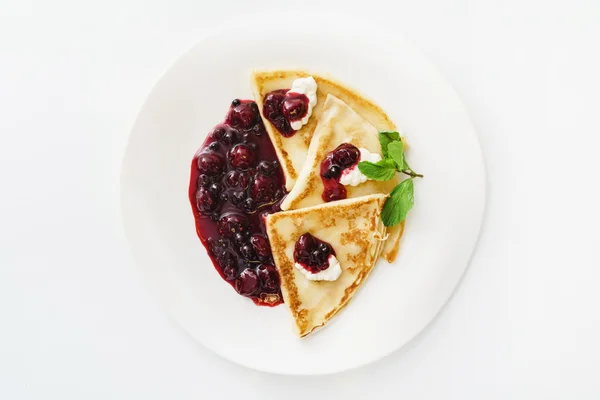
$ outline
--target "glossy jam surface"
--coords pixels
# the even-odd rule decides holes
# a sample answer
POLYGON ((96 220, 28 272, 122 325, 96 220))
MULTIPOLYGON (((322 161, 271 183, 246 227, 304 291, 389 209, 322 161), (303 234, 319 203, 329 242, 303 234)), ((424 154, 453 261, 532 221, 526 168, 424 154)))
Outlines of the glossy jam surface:
POLYGON ((309 104, 309 100, 307 96, 299 93, 289 92, 289 89, 281 89, 267 93, 263 101, 263 114, 277 129, 284 137, 292 137, 296 131, 291 127, 290 122, 300 120, 305 117, 308 111, 309 104))
POLYGON ((326 202, 344 199, 348 196, 345 187, 340 184, 340 178, 343 170, 352 167, 358 163, 360 159, 360 152, 358 148, 351 144, 347 143, 343 143, 334 150, 329 152, 321 164, 320 171, 320 175, 324 186, 324 190, 321 198, 326 202))
POLYGON ((294 250, 294 259, 296 263, 301 264, 304 268, 312 273, 318 273, 328 268, 329 264, 328 259, 331 254, 335 256, 335 252, 330 244, 317 238, 309 233, 304 233, 296 242, 294 250))
POLYGON ((305 117, 308 111, 309 105, 309 100, 307 96, 303 94, 291 92, 288 91, 284 97, 284 101, 282 106, 282 110, 285 117, 290 121, 295 121, 300 120, 305 117))
POLYGON ((216 269, 222 277, 232 285, 238 293, 252 299, 256 304, 273 306, 282 303, 279 276, 275 267, 264 223, 264 216, 280 210, 279 206, 286 193, 284 177, 273 147, 261 121, 256 103, 252 101, 241 101, 236 99, 232 103, 224 123, 218 125, 212 130, 192 161, 189 197, 193 208, 198 236, 207 250, 216 269))

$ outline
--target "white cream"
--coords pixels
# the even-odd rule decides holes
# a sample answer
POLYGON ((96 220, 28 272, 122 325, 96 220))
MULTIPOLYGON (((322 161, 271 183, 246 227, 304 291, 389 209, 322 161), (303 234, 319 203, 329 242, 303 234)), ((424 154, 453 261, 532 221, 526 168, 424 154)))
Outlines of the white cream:
POLYGON ((303 265, 295 262, 295 266, 308 280, 315 281, 334 281, 338 279, 342 272, 341 267, 336 257, 331 253, 328 258, 328 268, 317 273, 313 273, 302 266, 303 265))
POLYGON ((313 77, 311 76, 305 78, 299 78, 293 81, 292 88, 287 92, 291 92, 305 95, 309 100, 307 111, 304 117, 300 120, 290 121, 291 128, 295 130, 299 130, 303 125, 307 124, 310 117, 312 113, 313 108, 317 102, 317 84, 313 77))
MULTIPOLYGON (((361 173, 358 167, 358 162, 355 165, 349 168, 344 169, 341 174, 340 179, 340 184, 345 185, 356 186, 369 180, 365 175, 361 173)), ((367 149, 359 148, 360 154, 359 162, 364 161, 369 161, 375 163, 382 159, 381 155, 377 153, 370 153, 367 149)))

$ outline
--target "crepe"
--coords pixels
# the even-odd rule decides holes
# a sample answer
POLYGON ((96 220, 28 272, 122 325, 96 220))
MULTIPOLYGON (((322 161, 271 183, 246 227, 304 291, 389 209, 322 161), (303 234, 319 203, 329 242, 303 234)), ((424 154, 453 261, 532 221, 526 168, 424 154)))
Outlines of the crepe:
MULTIPOLYGON (((350 106, 338 98, 330 94, 324 102, 319 121, 314 133, 312 141, 308 150, 305 164, 299 174, 296 184, 280 206, 284 210, 299 209, 324 203, 322 195, 324 189, 320 173, 320 165, 328 153, 343 143, 349 143, 359 148, 364 148, 373 153, 381 154, 381 147, 378 136, 378 130, 371 124, 354 111, 350 106)), ((387 181, 376 181, 370 180, 355 186, 345 186, 347 193, 347 199, 377 193, 389 194, 399 182, 398 175, 394 179, 387 181)), ((382 255, 388 262, 392 262, 396 257, 404 225, 401 223, 388 230, 388 237, 382 255)))
POLYGON ((308 149, 326 98, 328 94, 332 94, 345 102, 370 123, 378 130, 396 130, 395 126, 382 109, 366 98, 340 83, 328 78, 301 70, 280 70, 268 71, 256 70, 251 74, 250 81, 255 100, 259 107, 267 131, 275 148, 278 157, 281 162, 286 181, 286 187, 288 191, 292 189, 305 162, 308 149), (284 137, 262 114, 263 106, 263 100, 266 94, 274 90, 291 88, 293 81, 298 78, 304 78, 312 75, 317 83, 317 104, 313 107, 312 115, 307 123, 292 136, 288 138, 284 137))
POLYGON ((380 214, 387 195, 381 194, 366 196, 338 201, 302 209, 271 214, 266 219, 267 232, 270 242, 275 263, 281 277, 281 288, 285 303, 289 308, 293 317, 298 335, 302 337, 307 335, 316 328, 324 325, 340 311, 352 298, 370 274, 382 248, 385 227, 381 221, 380 214), (334 281, 310 281, 294 265, 294 248, 299 237, 307 232, 316 237, 328 242, 333 248, 342 269, 341 275, 334 281))

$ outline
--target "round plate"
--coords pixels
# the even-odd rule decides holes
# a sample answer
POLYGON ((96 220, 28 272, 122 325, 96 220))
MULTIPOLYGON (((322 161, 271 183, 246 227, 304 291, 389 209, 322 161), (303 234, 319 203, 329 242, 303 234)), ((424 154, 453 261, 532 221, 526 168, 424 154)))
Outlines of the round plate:
POLYGON ((263 25, 234 21, 220 32, 203 40, 177 61, 155 86, 141 110, 130 137, 122 172, 122 214, 126 235, 136 261, 150 286, 176 321, 199 342, 227 359, 254 369, 285 374, 322 374, 336 372, 370 363, 398 349, 410 340, 430 322, 449 298, 465 270, 478 236, 484 208, 485 185, 483 160, 476 134, 458 96, 424 57, 402 38, 393 38, 373 26, 339 17, 294 18, 303 22, 303 29, 287 29, 287 17, 280 15, 262 16, 258 20, 270 22, 263 25), (326 327, 304 339, 296 337, 286 305, 274 308, 258 307, 249 300, 238 295, 216 272, 196 234, 193 216, 187 195, 191 159, 212 127, 222 121, 233 98, 252 98, 248 75, 253 68, 287 68, 299 67, 335 77, 374 100, 386 111, 408 139, 410 165, 426 177, 415 182, 415 207, 409 214, 399 256, 392 265, 381 260, 354 300, 326 327))

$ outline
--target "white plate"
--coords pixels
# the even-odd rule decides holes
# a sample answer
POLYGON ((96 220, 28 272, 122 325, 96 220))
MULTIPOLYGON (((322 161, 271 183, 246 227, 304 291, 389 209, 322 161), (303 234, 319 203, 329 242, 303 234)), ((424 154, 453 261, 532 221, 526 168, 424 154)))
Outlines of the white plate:
POLYGON ((288 24, 285 15, 262 16, 260 20, 274 22, 257 26, 238 21, 230 23, 223 31, 205 39, 180 58, 155 86, 141 110, 130 137, 122 172, 122 213, 126 235, 134 256, 150 286, 176 321, 199 342, 227 359, 254 369, 285 374, 322 374, 340 371, 370 363, 400 348, 424 328, 449 298, 465 270, 477 240, 484 207, 485 186, 483 161, 476 134, 457 95, 421 54, 400 37, 393 38, 361 21, 327 17, 293 18, 304 25, 288 24), (321 73, 327 73, 356 88, 382 106, 405 134, 410 144, 410 165, 426 176, 415 184, 416 205, 409 215, 399 257, 392 266, 380 260, 368 281, 348 307, 327 327, 305 339, 295 337, 286 307, 263 308, 240 296, 218 276, 196 234, 193 217, 187 196, 191 159, 211 128, 222 120, 232 98, 251 98, 248 80, 250 69, 255 68, 301 67, 321 73))

